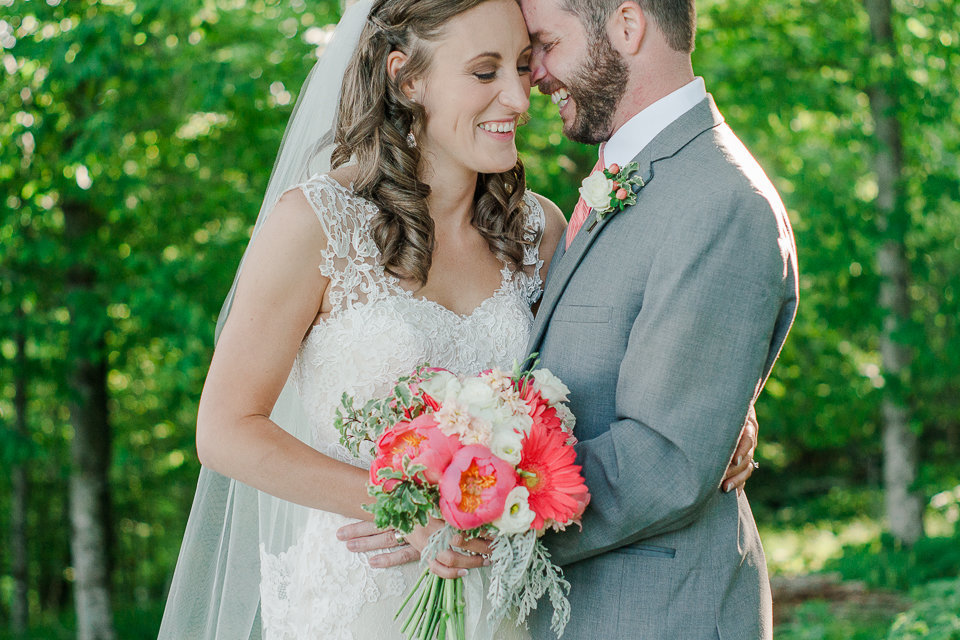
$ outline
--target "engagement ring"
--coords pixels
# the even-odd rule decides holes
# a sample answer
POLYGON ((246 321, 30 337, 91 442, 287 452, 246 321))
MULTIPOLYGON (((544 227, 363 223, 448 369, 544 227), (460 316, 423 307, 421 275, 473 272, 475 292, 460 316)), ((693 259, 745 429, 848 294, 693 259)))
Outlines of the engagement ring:
POLYGON ((403 535, 398 531, 394 530, 393 532, 395 541, 397 546, 402 546, 406 544, 406 541, 403 535))
POLYGON ((755 460, 754 460, 750 463, 754 470, 757 470, 759 467, 759 463, 755 460))

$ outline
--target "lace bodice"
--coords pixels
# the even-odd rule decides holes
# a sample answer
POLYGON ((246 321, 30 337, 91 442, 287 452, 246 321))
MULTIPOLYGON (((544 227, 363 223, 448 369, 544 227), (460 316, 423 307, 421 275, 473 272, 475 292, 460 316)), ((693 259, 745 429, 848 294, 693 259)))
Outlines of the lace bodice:
MULTIPOLYGON (((348 393, 359 403, 388 392, 396 380, 424 362, 467 375, 495 366, 506 368, 524 357, 532 321, 531 306, 541 295, 539 246, 534 242, 524 253, 523 265, 518 269, 503 265, 499 289, 466 316, 408 292, 380 264, 380 253, 371 235, 370 222, 378 210, 375 205, 325 175, 299 186, 315 211, 329 242, 318 269, 329 279, 328 292, 332 310, 303 340, 291 373, 311 427, 311 445, 323 453, 357 466, 369 466, 370 460, 355 460, 340 443, 333 421, 343 393, 348 393)), ((335 538, 336 529, 351 521, 337 514, 309 509, 305 527, 291 547, 275 556, 261 547, 261 612, 266 640, 400 638, 393 617, 404 593, 416 580, 420 570, 416 563, 386 570, 371 568, 364 554, 351 553, 335 538)), ((468 638, 528 639, 526 632, 508 623, 494 630, 486 621, 485 580, 483 572, 473 571, 466 577, 468 638)), ((539 238, 544 226, 544 211, 535 197, 528 193, 524 199, 527 210, 525 224, 528 240, 539 238)))
MULTIPOLYGON (((313 425, 314 447, 341 460, 358 464, 338 443, 339 437, 333 426, 334 413, 344 392, 350 393, 360 403, 389 391, 396 379, 424 362, 467 375, 494 366, 508 367, 524 355, 532 318, 530 307, 542 292, 539 271, 541 264, 537 245, 526 247, 523 269, 515 270, 504 264, 499 289, 468 315, 460 315, 432 301, 414 296, 380 265, 380 253, 370 233, 370 221, 377 212, 376 206, 325 175, 300 186, 317 215, 329 242, 319 269, 329 280, 330 315, 312 329, 302 344, 295 365, 295 378, 306 411, 313 425)), ((529 240, 538 237, 544 226, 544 213, 535 197, 528 193, 525 199, 528 211, 526 225, 529 240)))

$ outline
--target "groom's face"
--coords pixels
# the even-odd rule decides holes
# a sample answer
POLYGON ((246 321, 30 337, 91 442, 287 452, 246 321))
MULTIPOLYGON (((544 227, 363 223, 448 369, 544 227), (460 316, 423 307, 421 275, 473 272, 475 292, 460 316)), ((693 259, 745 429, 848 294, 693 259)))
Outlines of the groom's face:
POLYGON ((573 140, 589 144, 595 144, 608 140, 613 131, 613 119, 626 87, 628 70, 621 56, 610 43, 605 33, 595 34, 588 32, 578 15, 563 8, 560 0, 521 0, 521 6, 533 46, 533 55, 531 61, 531 80, 543 94, 550 95, 564 123, 564 135, 573 140))

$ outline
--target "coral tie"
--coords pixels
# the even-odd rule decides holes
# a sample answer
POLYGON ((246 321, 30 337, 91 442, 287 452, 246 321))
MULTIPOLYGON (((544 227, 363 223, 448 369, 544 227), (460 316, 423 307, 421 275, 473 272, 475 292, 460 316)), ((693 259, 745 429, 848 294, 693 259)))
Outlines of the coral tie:
MULTIPOLYGON (((578 201, 572 214, 566 232, 565 249, 568 249, 574 238, 582 226, 588 216, 591 209, 586 204, 582 197, 578 201)), ((604 166, 602 148, 599 155, 599 160, 591 171, 589 175, 593 175, 597 171, 602 170, 604 166)))

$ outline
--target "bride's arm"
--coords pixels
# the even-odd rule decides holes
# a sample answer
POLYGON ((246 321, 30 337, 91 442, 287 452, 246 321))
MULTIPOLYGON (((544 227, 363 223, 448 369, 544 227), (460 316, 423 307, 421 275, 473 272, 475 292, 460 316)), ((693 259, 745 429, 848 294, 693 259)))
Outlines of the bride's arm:
POLYGON ((300 190, 292 190, 283 196, 250 247, 243 266, 231 312, 218 341, 200 400, 197 427, 197 451, 201 462, 209 468, 285 500, 357 518, 371 518, 360 506, 369 500, 366 492, 367 472, 324 455, 277 426, 269 417, 292 366, 299 346, 318 315, 328 280, 319 273, 320 253, 327 241, 314 211, 300 190))

